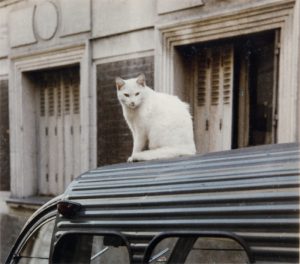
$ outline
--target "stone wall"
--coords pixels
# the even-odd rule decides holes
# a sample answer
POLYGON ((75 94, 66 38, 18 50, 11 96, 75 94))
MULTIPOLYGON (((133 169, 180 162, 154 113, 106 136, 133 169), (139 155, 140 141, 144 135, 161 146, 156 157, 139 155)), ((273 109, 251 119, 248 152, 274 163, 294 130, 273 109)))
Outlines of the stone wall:
POLYGON ((146 76, 146 81, 148 86, 153 88, 153 82, 154 60, 153 56, 100 64, 97 67, 97 127, 98 131, 97 136, 97 145, 98 152, 97 154, 98 166, 106 164, 125 162, 131 153, 132 147, 132 137, 129 129, 123 117, 122 110, 117 98, 115 84, 115 77, 119 76, 125 79, 136 77, 143 72, 146 76))

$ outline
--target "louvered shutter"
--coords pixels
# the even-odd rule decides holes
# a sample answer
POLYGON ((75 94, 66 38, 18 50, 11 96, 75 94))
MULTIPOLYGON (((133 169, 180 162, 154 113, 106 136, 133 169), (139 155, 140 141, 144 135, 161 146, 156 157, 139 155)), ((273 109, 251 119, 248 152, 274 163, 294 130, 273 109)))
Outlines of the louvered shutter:
POLYGON ((229 45, 227 46, 221 46, 203 49, 197 57, 196 78, 196 100, 194 108, 195 124, 195 138, 198 152, 203 153, 228 149, 232 148, 231 147, 232 121, 232 110, 233 74, 233 47, 229 45))
POLYGON ((50 78, 48 81, 49 88, 48 91, 48 128, 49 152, 48 167, 49 178, 48 182, 49 186, 48 192, 51 194, 57 193, 58 175, 58 156, 57 156, 59 145, 61 141, 57 136, 57 90, 60 85, 60 78, 53 72, 49 73, 50 78))
POLYGON ((39 158, 38 166, 38 170, 39 180, 38 184, 40 193, 44 194, 48 193, 49 169, 48 171, 48 152, 49 146, 48 148, 49 143, 48 136, 48 91, 49 87, 47 87, 47 79, 45 75, 39 77, 38 81, 39 91, 38 89, 39 94, 40 102, 39 100, 40 105, 39 110, 39 135, 37 140, 39 148, 38 149, 38 160, 39 158))
POLYGON ((194 105, 194 121, 195 137, 196 145, 198 148, 198 152, 204 153, 209 151, 209 126, 208 122, 209 104, 210 99, 209 95, 210 91, 210 54, 208 50, 204 50, 197 56, 196 71, 196 84, 195 82, 196 89, 194 105))
POLYGON ((80 88, 79 90, 80 84, 79 75, 75 72, 74 71, 70 71, 70 78, 69 80, 72 93, 71 94, 71 102, 72 127, 71 131, 73 150, 72 154, 73 154, 73 164, 71 176, 70 181, 71 181, 80 174, 81 162, 81 155, 80 144, 81 138, 80 133, 81 135, 80 116, 80 88))
POLYGON ((221 50, 218 46, 214 48, 211 48, 211 65, 210 72, 211 70, 210 83, 210 104, 208 108, 209 114, 208 112, 209 118, 209 152, 216 151, 220 149, 221 141, 221 131, 219 128, 219 118, 221 114, 221 103, 222 105, 221 98, 222 100, 221 93, 222 78, 221 65, 221 50))
POLYGON ((66 69, 64 74, 65 78, 62 79, 64 90, 64 107, 65 105, 64 114, 64 140, 65 144, 64 148, 65 156, 64 154, 65 163, 65 167, 64 171, 65 177, 65 185, 71 182, 80 172, 80 126, 79 89, 79 81, 78 74, 72 70, 66 69))
POLYGON ((39 119, 38 158, 39 192, 43 195, 56 195, 64 191, 65 187, 71 182, 74 177, 80 175, 81 166, 80 162, 81 158, 80 143, 81 139, 80 132, 80 84, 78 71, 73 68, 55 71, 44 72, 39 74, 39 119))
POLYGON ((57 112, 58 108, 57 101, 58 88, 60 85, 59 77, 50 72, 40 74, 39 85, 39 117, 39 132, 38 143, 39 147, 38 152, 39 163, 38 161, 39 181, 39 190, 40 194, 48 194, 57 193, 57 182, 58 178, 57 174, 58 168, 58 159, 57 155, 58 151, 59 141, 57 137, 57 112))
POLYGON ((234 57, 233 45, 229 45, 222 48, 222 106, 222 110, 220 116, 219 125, 220 127, 222 140, 221 145, 221 150, 227 150, 231 149, 232 139, 232 124, 233 102, 233 91, 234 57))
POLYGON ((56 188, 55 192, 59 193, 63 192, 65 187, 64 182, 64 169, 65 165, 64 156, 64 139, 63 135, 64 127, 64 87, 61 81, 61 76, 60 78, 59 85, 57 86, 56 101, 57 105, 56 124, 56 129, 55 133, 57 140, 57 145, 58 143, 56 157, 57 155, 57 169, 55 174, 56 180, 56 188))

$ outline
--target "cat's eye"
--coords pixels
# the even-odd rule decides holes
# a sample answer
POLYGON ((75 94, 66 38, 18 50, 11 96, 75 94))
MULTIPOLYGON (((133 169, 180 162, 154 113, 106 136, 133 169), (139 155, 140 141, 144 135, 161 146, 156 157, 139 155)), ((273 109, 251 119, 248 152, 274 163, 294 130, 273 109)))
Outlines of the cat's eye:
POLYGON ((129 94, 125 93, 124 92, 124 96, 129 97, 129 94))
POLYGON ((138 92, 134 95, 137 96, 141 93, 138 92))

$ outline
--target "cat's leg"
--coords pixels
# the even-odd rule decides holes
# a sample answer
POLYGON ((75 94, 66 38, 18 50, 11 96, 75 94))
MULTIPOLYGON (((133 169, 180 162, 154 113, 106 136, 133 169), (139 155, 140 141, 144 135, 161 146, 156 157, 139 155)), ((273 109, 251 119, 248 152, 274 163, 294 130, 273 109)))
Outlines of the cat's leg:
POLYGON ((134 161, 142 161, 158 159, 171 158, 177 157, 180 156, 191 155, 195 154, 195 151, 193 146, 189 147, 190 146, 185 146, 179 147, 181 146, 177 147, 165 147, 149 150, 147 150, 135 153, 131 156, 133 162, 134 161))
POLYGON ((129 162, 133 162, 134 161, 133 156, 136 154, 134 153, 138 153, 144 150, 146 146, 147 141, 145 136, 142 134, 138 133, 134 133, 133 136, 133 149, 132 154, 128 159, 127 161, 129 162))

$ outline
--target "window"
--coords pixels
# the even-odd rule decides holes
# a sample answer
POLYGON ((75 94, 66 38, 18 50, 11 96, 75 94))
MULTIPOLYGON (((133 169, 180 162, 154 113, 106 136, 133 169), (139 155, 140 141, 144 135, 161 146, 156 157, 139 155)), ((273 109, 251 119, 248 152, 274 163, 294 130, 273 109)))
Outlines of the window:
POLYGON ((115 234, 107 234, 103 235, 79 233, 73 233, 65 235, 60 239, 55 247, 52 259, 53 263, 61 263, 84 264, 97 264, 108 263, 125 264, 130 263, 131 256, 128 244, 122 236, 115 234))
POLYGON ((34 231, 25 244, 16 258, 16 263, 21 264, 44 264, 49 263, 49 258, 51 242, 55 219, 52 219, 44 224, 34 231))
POLYGON ((217 41, 181 46, 177 46, 175 56, 177 64, 174 70, 182 68, 184 73, 175 75, 176 90, 184 86, 185 92, 180 94, 191 103, 194 118, 195 138, 198 152, 204 153, 258 145, 276 143, 277 107, 277 75, 279 55, 278 50, 279 31, 272 31, 217 41))
POLYGON ((147 249, 145 256, 144 263, 155 263, 159 264, 166 263, 179 263, 188 264, 201 263, 209 264, 238 263, 240 264, 252 262, 254 261, 249 250, 243 241, 235 236, 233 236, 226 234, 215 234, 207 236, 205 234, 201 235, 193 234, 182 234, 163 235, 156 237, 147 249))

